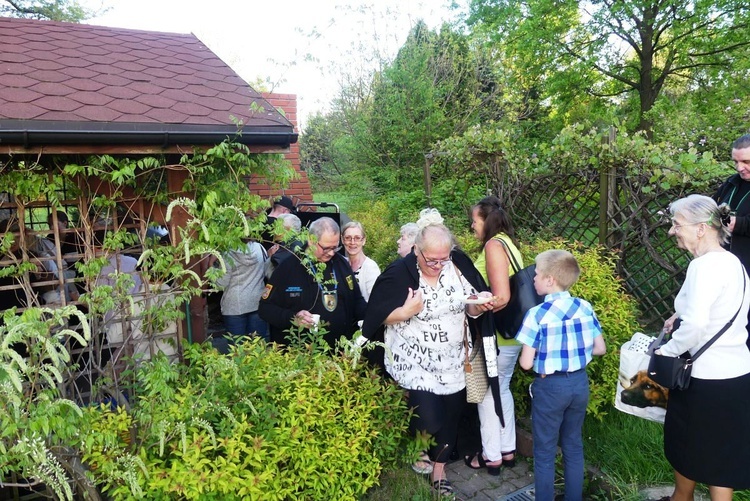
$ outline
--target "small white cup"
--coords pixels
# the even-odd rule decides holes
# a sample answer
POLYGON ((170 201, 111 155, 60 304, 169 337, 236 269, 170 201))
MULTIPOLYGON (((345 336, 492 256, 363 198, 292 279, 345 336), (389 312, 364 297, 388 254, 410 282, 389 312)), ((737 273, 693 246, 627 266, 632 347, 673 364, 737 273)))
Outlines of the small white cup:
POLYGON ((313 332, 317 332, 320 321, 320 315, 318 314, 312 314, 312 324, 311 329, 313 332))

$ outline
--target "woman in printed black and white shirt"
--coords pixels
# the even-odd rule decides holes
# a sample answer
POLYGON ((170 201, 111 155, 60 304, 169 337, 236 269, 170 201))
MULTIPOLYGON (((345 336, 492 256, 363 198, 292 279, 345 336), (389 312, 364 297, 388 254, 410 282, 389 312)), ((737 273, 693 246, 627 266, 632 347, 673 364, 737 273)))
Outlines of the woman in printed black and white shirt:
POLYGON ((467 315, 476 318, 494 307, 491 300, 482 305, 465 303, 466 297, 476 294, 488 298, 492 296, 468 256, 455 248, 452 234, 442 223, 442 217, 433 209, 426 209, 417 223, 420 227, 413 252, 391 264, 378 279, 372 291, 363 327, 363 337, 375 340, 379 330, 384 329, 385 344, 391 356, 385 356, 385 368, 392 378, 408 392, 409 406, 416 409, 410 426, 413 432, 426 432, 434 438, 434 444, 421 460, 425 468, 421 473, 431 472, 433 489, 444 498, 454 497, 453 488, 445 474, 445 464, 456 442, 459 421, 466 401, 464 363, 464 325, 467 315))

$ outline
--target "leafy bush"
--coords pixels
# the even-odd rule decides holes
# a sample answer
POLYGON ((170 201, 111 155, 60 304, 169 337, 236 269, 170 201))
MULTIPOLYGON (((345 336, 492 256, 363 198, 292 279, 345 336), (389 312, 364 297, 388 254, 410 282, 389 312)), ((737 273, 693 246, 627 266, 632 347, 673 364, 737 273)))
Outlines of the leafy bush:
POLYGON ((73 500, 73 491, 68 483, 72 462, 68 460, 66 449, 78 432, 81 410, 75 403, 62 397, 60 390, 63 383, 63 373, 72 359, 66 345, 73 340, 84 346, 90 339, 90 332, 83 321, 83 334, 67 328, 69 319, 76 316, 79 321, 85 320, 75 307, 67 306, 59 309, 29 308, 17 316, 15 308, 6 311, 0 321, 0 420, 0 485, 23 487, 44 483, 47 489, 59 499, 73 500), (24 481, 19 483, 8 482, 7 475, 17 473, 24 481))
POLYGON ((398 387, 385 383, 376 373, 354 365, 351 361, 300 348, 276 349, 256 339, 239 345, 227 356, 198 345, 187 346, 184 365, 171 365, 162 356, 145 363, 135 372, 139 395, 130 413, 105 407, 86 409, 80 446, 97 482, 114 499, 269 499, 358 499, 377 482, 381 471, 400 461, 409 438, 406 432, 410 415, 398 387))
MULTIPOLYGON (((525 264, 532 264, 536 255, 543 251, 554 248, 568 250, 575 256, 582 271, 581 276, 571 289, 571 293, 590 302, 602 326, 604 339, 607 345, 607 353, 601 357, 595 357, 587 369, 590 381, 590 398, 587 413, 600 419, 609 409, 615 393, 619 369, 619 348, 638 329, 636 301, 625 293, 620 279, 616 275, 616 255, 599 246, 585 247, 579 244, 562 240, 536 240, 532 244, 521 247, 525 264)), ((518 415, 528 412, 530 403, 527 390, 532 378, 531 374, 518 370, 512 384, 518 415)))
POLYGON ((349 215, 352 219, 362 223, 366 231, 367 241, 364 251, 366 255, 376 261, 382 270, 390 263, 398 258, 396 242, 400 236, 399 231, 401 225, 408 221, 398 224, 392 222, 392 216, 387 202, 380 200, 369 204, 365 207, 355 207, 349 215))

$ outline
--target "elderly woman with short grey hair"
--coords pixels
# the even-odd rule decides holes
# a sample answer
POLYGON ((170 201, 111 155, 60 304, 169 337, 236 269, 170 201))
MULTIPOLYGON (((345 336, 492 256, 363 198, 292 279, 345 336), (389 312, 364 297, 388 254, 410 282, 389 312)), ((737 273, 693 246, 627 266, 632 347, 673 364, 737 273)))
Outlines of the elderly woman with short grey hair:
POLYGON ((750 489, 750 446, 750 353, 745 343, 748 335, 746 330, 747 314, 750 307, 750 285, 744 268, 738 258, 721 247, 728 237, 729 209, 726 205, 718 206, 713 199, 700 195, 691 195, 671 203, 669 210, 672 224, 668 234, 676 238, 678 248, 687 250, 693 257, 688 267, 685 280, 674 302, 675 314, 666 321, 664 327, 672 338, 657 350, 659 354, 676 357, 686 352, 694 354, 727 325, 727 330, 694 361, 689 388, 670 390, 664 427, 664 448, 666 457, 675 470, 675 491, 661 500, 692 501, 697 482, 708 484, 711 501, 728 501, 732 499, 734 489, 750 489))
POLYGON ((442 498, 454 498, 453 488, 446 476, 445 465, 456 442, 460 417, 466 401, 464 365, 465 358, 464 331, 467 322, 473 332, 483 328, 493 335, 491 319, 483 313, 492 309, 493 299, 482 278, 468 257, 455 247, 452 234, 443 224, 439 212, 427 208, 421 215, 413 252, 391 264, 379 277, 372 291, 362 330, 364 338, 372 340, 383 334, 389 355, 385 359, 385 370, 408 393, 409 407, 416 409, 411 422, 412 433, 426 433, 434 438, 434 444, 413 467, 418 473, 431 474, 433 490, 442 498), (484 297, 484 304, 476 304, 467 297, 484 297), (483 322, 485 316, 489 322, 483 322))

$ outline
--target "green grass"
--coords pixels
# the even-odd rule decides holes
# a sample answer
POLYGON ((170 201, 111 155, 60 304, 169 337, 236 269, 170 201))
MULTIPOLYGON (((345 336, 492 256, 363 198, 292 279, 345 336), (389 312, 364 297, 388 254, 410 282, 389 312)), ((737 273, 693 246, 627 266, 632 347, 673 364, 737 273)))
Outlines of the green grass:
POLYGON ((391 501, 395 500, 412 501, 430 501, 435 498, 428 483, 422 476, 415 473, 407 466, 404 467, 396 470, 388 471, 382 474, 380 480, 380 485, 370 490, 362 499, 362 501, 391 501))
MULTIPOLYGON (((663 425, 620 412, 613 409, 600 421, 587 418, 583 430, 586 463, 599 469, 603 477, 602 485, 606 485, 610 492, 608 496, 603 495, 603 487, 592 484, 592 499, 614 499, 626 501, 636 501, 641 499, 638 494, 638 488, 661 485, 674 485, 673 470, 663 454, 663 425)), ((734 500, 750 501, 750 491, 735 492, 734 500)), ((707 495, 707 487, 699 485, 699 491, 707 495)))

